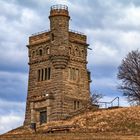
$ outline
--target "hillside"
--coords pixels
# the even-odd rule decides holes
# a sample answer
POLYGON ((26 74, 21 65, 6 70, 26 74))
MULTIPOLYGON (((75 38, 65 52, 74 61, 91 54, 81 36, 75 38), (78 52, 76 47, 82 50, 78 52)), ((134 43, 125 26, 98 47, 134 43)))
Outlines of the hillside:
POLYGON ((109 132, 125 134, 140 134, 140 107, 129 107, 125 108, 111 109, 103 110, 99 110, 94 112, 92 111, 85 112, 85 113, 75 117, 71 119, 70 120, 50 123, 45 127, 44 127, 40 129, 47 130, 48 126, 72 125, 75 125, 77 131, 88 131, 97 133, 98 132, 109 132))
MULTIPOLYGON (((82 114, 65 121, 60 121, 48 123, 48 124, 41 127, 37 128, 37 134, 35 134, 28 129, 23 127, 21 127, 15 130, 11 131, 5 135, 3 135, 0 139, 5 140, 4 137, 7 139, 14 140, 11 136, 13 135, 16 140, 20 137, 24 137, 25 140, 25 134, 28 139, 29 139, 30 135, 32 137, 38 137, 38 140, 42 140, 54 138, 58 138, 75 139, 73 138, 82 139, 93 139, 93 135, 94 136, 96 140, 99 138, 100 140, 102 136, 102 138, 105 139, 112 139, 116 138, 117 140, 122 138, 120 137, 126 137, 123 139, 129 139, 131 135, 132 136, 136 135, 140 136, 140 107, 128 107, 128 108, 108 109, 104 110, 92 111, 88 111, 82 114), (62 132, 52 133, 54 134, 49 134, 47 133, 48 129, 52 127, 53 129, 54 125, 56 127, 71 126, 75 126, 75 129, 71 129, 71 132, 66 133, 62 132), (127 137, 129 134, 129 138, 127 137)), ((134 137, 134 139, 140 139, 140 137, 134 137)))

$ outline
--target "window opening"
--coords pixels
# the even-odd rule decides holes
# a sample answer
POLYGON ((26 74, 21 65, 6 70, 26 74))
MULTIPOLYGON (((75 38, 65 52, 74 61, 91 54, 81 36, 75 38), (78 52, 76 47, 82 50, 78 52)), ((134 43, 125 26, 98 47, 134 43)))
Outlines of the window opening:
POLYGON ((47 68, 45 68, 45 80, 47 80, 47 68))
POLYGON ((44 74, 44 70, 42 68, 41 72, 42 76, 41 74, 41 80, 43 81, 44 74))
POLYGON ((76 110, 76 101, 74 101, 74 110, 76 110))
POLYGON ((50 54, 50 48, 47 48, 47 54, 50 54))
POLYGON ((32 52, 32 56, 34 59, 35 55, 35 51, 32 52))
POLYGON ((40 70, 38 70, 38 81, 40 81, 40 70))
POLYGON ((42 56, 43 52, 41 48, 39 51, 39 55, 42 56))
POLYGON ((44 111, 40 112, 40 124, 46 123, 47 121, 47 111, 44 111))
POLYGON ((50 80, 51 70, 51 68, 48 68, 48 80, 50 80))
POLYGON ((51 40, 54 41, 54 34, 52 32, 51 36, 51 40))

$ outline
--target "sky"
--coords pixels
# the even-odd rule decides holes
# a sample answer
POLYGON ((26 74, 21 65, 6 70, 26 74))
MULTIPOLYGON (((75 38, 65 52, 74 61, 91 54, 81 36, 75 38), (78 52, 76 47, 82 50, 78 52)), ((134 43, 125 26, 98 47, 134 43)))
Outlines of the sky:
POLYGON ((49 29, 49 20, 48 18, 51 5, 60 4, 64 4, 68 6, 71 18, 70 23, 70 29, 82 32, 86 34, 88 39, 87 41, 90 45, 89 47, 93 49, 88 51, 88 68, 91 72, 92 83, 91 84, 91 90, 92 94, 95 91, 104 95, 103 101, 111 101, 114 97, 119 96, 121 106, 127 106, 128 104, 126 100, 122 95, 122 93, 116 88, 120 82, 117 78, 118 67, 121 63, 121 61, 127 54, 127 53, 140 47, 140 0, 0 0, 0 134, 17 127, 23 124, 24 118, 26 101, 28 81, 28 51, 26 46, 28 43, 28 38, 31 34, 49 29))

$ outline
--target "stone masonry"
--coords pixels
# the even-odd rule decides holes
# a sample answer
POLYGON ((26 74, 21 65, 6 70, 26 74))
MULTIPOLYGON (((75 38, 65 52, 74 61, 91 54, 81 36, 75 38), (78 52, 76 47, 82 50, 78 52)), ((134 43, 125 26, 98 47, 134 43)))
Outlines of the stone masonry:
POLYGON ((80 33, 69 30, 69 22, 70 18, 67 6, 61 5, 56 5, 51 7, 49 19, 50 19, 50 30, 33 35, 29 37, 29 45, 27 45, 29 54, 29 72, 28 91, 26 107, 26 111, 24 125, 29 125, 33 123, 37 125, 41 125, 48 122, 56 120, 62 120, 67 118, 73 113, 85 107, 89 103, 90 95, 90 73, 87 69, 87 51, 88 45, 86 41, 86 36, 80 33))

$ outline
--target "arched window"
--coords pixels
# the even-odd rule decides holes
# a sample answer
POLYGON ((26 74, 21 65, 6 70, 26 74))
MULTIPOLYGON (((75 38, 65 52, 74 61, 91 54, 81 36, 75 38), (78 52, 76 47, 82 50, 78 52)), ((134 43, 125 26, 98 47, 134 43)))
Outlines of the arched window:
POLYGON ((78 49, 76 47, 75 52, 76 56, 80 55, 78 53, 78 49))
POLYGON ((50 48, 47 48, 46 51, 47 54, 50 54, 50 48))
POLYGON ((35 51, 33 51, 32 54, 32 58, 36 57, 35 56, 35 51))
POLYGON ((82 57, 84 57, 84 50, 82 50, 82 57))
POLYGON ((42 56, 43 54, 43 52, 41 48, 39 51, 39 55, 42 56))

